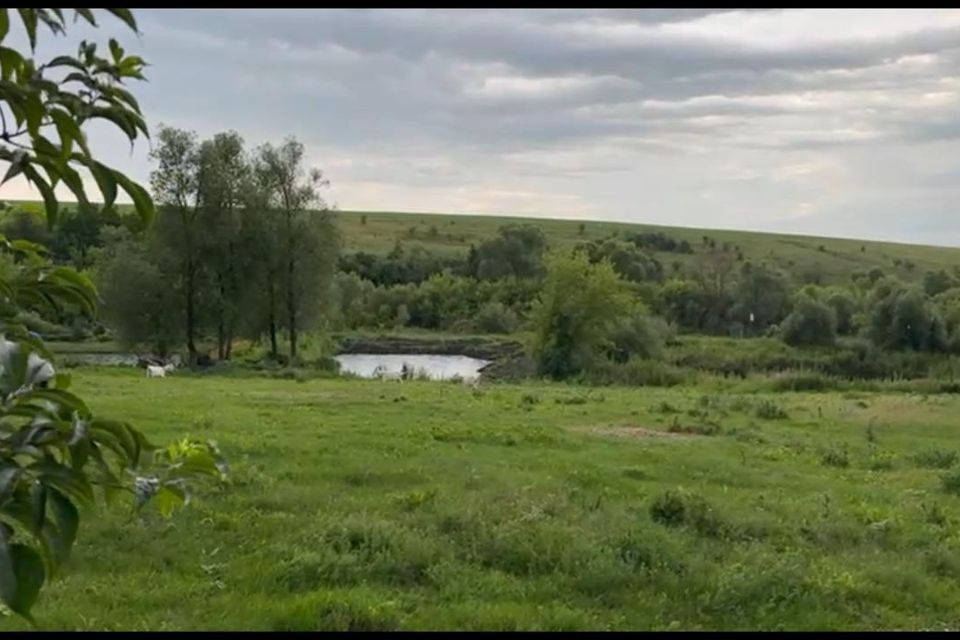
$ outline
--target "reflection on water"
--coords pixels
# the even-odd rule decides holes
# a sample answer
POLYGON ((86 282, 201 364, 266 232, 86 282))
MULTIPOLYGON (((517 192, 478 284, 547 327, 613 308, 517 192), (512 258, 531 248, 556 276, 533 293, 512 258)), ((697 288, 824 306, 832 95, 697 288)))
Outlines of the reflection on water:
POLYGON ((56 361, 72 364, 98 365, 111 366, 134 366, 138 363, 138 358, 135 354, 112 353, 61 353, 55 355, 56 361))
POLYGON ((345 354, 334 357, 340 363, 341 371, 366 378, 373 377, 378 366, 388 373, 400 373, 404 364, 419 374, 422 373, 432 379, 441 380, 457 377, 470 380, 478 377, 480 369, 487 365, 490 361, 459 355, 444 355, 422 354, 413 355, 395 354, 345 354))

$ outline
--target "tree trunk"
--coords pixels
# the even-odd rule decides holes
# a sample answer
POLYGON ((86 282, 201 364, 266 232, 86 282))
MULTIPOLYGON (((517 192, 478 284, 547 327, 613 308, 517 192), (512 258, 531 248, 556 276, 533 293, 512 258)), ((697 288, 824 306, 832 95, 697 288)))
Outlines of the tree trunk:
POLYGON ((226 294, 222 279, 221 278, 220 288, 220 302, 217 332, 218 346, 218 360, 223 360, 225 353, 226 331, 225 326, 226 304, 226 294))
POLYGON ((287 289, 287 308, 289 332, 290 358, 291 364, 297 355, 297 339, 295 294, 293 289, 294 281, 294 262, 292 254, 288 260, 287 289))
POLYGON ((231 359, 232 348, 233 334, 233 330, 232 326, 228 326, 226 335, 225 358, 227 360, 231 359))
POLYGON ((195 271, 192 258, 188 258, 187 265, 186 290, 186 322, 187 344, 190 365, 195 365, 197 361, 197 351, 195 341, 195 327, 196 323, 194 297, 194 285, 195 271))
POLYGON ((271 347, 271 355, 275 361, 278 357, 277 333, 275 311, 275 291, 272 277, 268 287, 269 295, 269 332, 271 347))

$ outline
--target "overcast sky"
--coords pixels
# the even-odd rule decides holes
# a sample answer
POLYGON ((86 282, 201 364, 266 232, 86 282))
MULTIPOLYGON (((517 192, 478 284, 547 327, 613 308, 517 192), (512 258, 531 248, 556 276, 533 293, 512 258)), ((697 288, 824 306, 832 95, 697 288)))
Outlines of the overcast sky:
MULTIPOLYGON (((124 32, 105 16, 97 32, 77 28, 41 51, 43 55, 73 50, 80 37, 121 35, 128 48, 149 60, 148 83, 134 83, 148 121, 196 130, 201 136, 235 128, 251 146, 293 134, 306 144, 310 160, 332 180, 326 199, 344 209, 491 213, 794 232, 960 245, 960 10, 552 10, 183 10, 137 10, 142 38, 124 32)), ((133 152, 118 136, 92 128, 93 146, 112 164, 145 181, 149 175, 148 144, 138 143, 133 152)), ((23 197, 22 184, 0 187, 0 198, 23 197)))

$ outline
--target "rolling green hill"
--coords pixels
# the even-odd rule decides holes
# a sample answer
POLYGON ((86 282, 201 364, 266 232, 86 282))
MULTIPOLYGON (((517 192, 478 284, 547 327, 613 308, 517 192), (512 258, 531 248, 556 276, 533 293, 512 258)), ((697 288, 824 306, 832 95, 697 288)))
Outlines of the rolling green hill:
MULTIPOLYGON (((920 280, 926 271, 960 267, 960 248, 770 233, 676 227, 610 222, 509 217, 482 215, 346 211, 338 211, 346 251, 389 252, 399 241, 406 249, 419 245, 433 252, 451 255, 465 253, 472 244, 494 235, 499 227, 506 224, 532 224, 541 228, 551 246, 572 246, 579 242, 607 237, 615 233, 660 232, 678 240, 687 240, 694 248, 695 254, 654 252, 669 274, 676 262, 688 266, 704 248, 704 236, 743 254, 744 259, 776 266, 791 274, 799 282, 820 280, 823 284, 847 282, 852 272, 877 268, 906 280, 920 280)), ((8 201, 7 214, 13 207, 40 210, 40 202, 8 201)))
POLYGON ((927 270, 950 269, 960 265, 960 248, 754 232, 689 228, 608 222, 444 214, 341 211, 339 217, 347 251, 388 252, 399 240, 405 247, 419 244, 430 250, 450 254, 467 251, 470 245, 494 234, 499 226, 512 223, 526 223, 540 226, 552 246, 572 246, 579 242, 607 237, 613 233, 660 232, 678 240, 687 240, 694 248, 695 254, 654 252, 669 271, 673 262, 691 263, 704 248, 704 235, 716 241, 718 246, 728 243, 732 251, 740 250, 746 259, 777 266, 802 281, 818 274, 823 283, 846 282, 852 272, 876 267, 907 280, 919 280, 927 270))

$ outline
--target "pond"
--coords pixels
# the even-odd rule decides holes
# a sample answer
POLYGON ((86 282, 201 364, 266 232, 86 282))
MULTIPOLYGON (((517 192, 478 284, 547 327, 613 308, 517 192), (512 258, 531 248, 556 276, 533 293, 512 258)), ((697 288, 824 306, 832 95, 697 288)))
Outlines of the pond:
POLYGON ((64 353, 55 353, 55 362, 60 362, 68 364, 100 365, 105 366, 136 366, 138 362, 138 358, 136 354, 114 353, 92 353, 66 352, 64 353))
POLYGON ((335 357, 343 372, 367 378, 373 377, 378 365, 390 373, 400 373, 404 364, 419 374, 423 374, 434 380, 444 380, 456 377, 467 379, 476 378, 483 367, 491 361, 460 355, 416 354, 343 354, 335 357))

